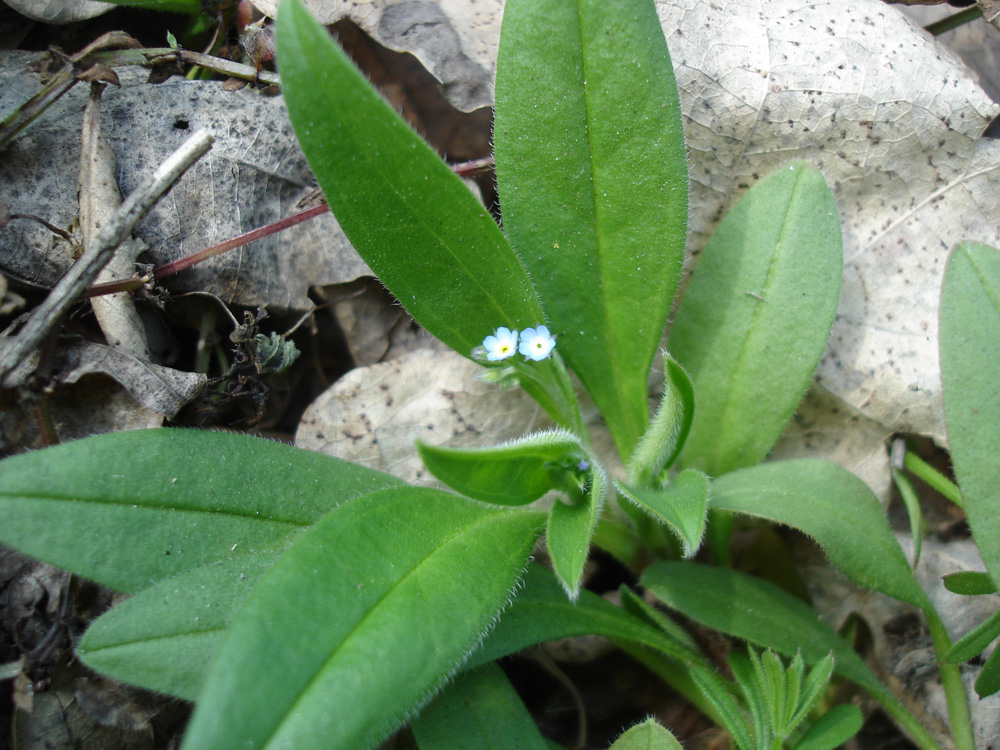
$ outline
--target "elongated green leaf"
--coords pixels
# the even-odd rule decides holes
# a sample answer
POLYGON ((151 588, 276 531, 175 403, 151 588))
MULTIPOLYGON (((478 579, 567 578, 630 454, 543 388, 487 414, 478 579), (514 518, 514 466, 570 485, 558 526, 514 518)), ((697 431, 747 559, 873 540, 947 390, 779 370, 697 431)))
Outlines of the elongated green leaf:
POLYGON ((816 664, 834 652, 834 671, 866 689, 900 724, 922 748, 938 748, 937 744, 917 720, 878 680, 864 662, 835 631, 804 603, 771 583, 728 568, 717 568, 691 562, 660 561, 647 568, 640 582, 663 603, 706 626, 743 639, 760 647, 770 648, 787 656, 800 653, 807 664, 816 664))
POLYGON ((946 655, 945 660, 950 663, 963 663, 979 654, 994 640, 1000 637, 1000 610, 980 623, 954 643, 946 655))
POLYGON ((184 750, 298 747, 321 747, 335 750, 371 747, 421 704, 457 669, 511 595, 545 517, 537 512, 492 509, 449 494, 425 488, 404 487, 369 494, 338 507, 298 539, 261 580, 228 631, 213 661, 183 745, 184 750), (271 679, 260 679, 264 668, 271 679))
POLYGON ((1000 648, 996 648, 984 664, 980 673, 975 683, 975 688, 977 695, 981 698, 1000 692, 1000 648))
POLYGON ((529 568, 515 599, 479 649, 470 659, 468 666, 479 665, 508 655, 535 644, 570 636, 595 634, 622 641, 629 641, 660 652, 682 663, 701 661, 700 654, 689 645, 671 637, 646 621, 615 606, 585 588, 575 603, 569 602, 556 576, 546 568, 532 564, 529 568))
POLYGON ((859 584, 882 592, 925 609, 932 608, 928 598, 914 578, 910 567, 892 532, 881 506, 869 487, 856 476, 832 462, 816 459, 799 459, 769 463, 729 473, 713 481, 711 507, 761 518, 793 527, 812 537, 823 549, 835 566, 859 584))
POLYGON ((670 486, 660 489, 631 488, 620 483, 615 484, 618 490, 625 498, 639 506, 655 519, 667 525, 677 535, 682 545, 684 558, 690 558, 696 553, 703 539, 709 498, 709 481, 707 476, 698 470, 689 469, 681 472, 670 486))
POLYGON ((863 723, 863 716, 859 708, 853 705, 838 705, 822 715, 809 729, 795 745, 795 750, 833 750, 841 746, 859 731, 863 723))
POLYGON ((306 528, 338 504, 361 493, 403 483, 394 477, 350 463, 249 436, 190 430, 169 429, 117 433, 95 437, 9 458, 0 463, 0 542, 115 589, 135 593, 160 579, 213 562, 253 552, 306 528))
POLYGON ((522 505, 533 502, 550 490, 564 488, 568 473, 581 475, 586 471, 587 455, 577 438, 567 432, 558 430, 540 433, 499 446, 475 449, 457 449, 428 445, 417 440, 417 447, 427 469, 437 478, 458 492, 481 501, 504 505, 522 505), (584 469, 577 468, 584 461, 584 469))
POLYGON ((500 326, 518 330, 544 322, 541 307, 525 270, 491 216, 447 166, 376 93, 325 30, 297 0, 284 0, 279 9, 277 34, 278 58, 284 96, 295 132, 333 212, 348 238, 379 278, 421 325, 459 353, 467 356, 500 326))
POLYGON ((752 738, 750 725, 746 717, 746 713, 734 697, 733 692, 728 683, 711 669, 700 667, 691 670, 691 675, 696 685, 715 708, 723 728, 730 733, 740 750, 753 750, 754 746, 752 738))
POLYGON ((211 659, 229 625, 260 579, 275 562, 278 552, 249 555, 208 565, 159 582, 123 602, 93 622, 77 646, 77 652, 83 662, 96 671, 122 681, 192 701, 196 699, 201 688, 211 659))
POLYGON ((774 445, 807 389, 826 344, 839 300, 843 258, 837 207, 821 173, 801 161, 753 185, 721 223, 704 250, 676 314, 670 336, 670 351, 691 377, 699 401, 694 423, 681 458, 683 465, 698 468, 713 476, 760 463, 774 445))
POLYGON ((618 0, 612 13, 603 0, 508 0, 505 7, 497 71, 494 139, 499 190, 505 230, 527 266, 543 300, 563 356, 580 377, 608 422, 621 455, 627 460, 649 421, 646 378, 677 287, 686 237, 687 167, 679 103, 667 48, 653 4, 647 0, 618 0))
POLYGON ((995 487, 1000 471, 1000 390, 997 386, 1000 369, 1000 250, 976 243, 964 243, 957 246, 949 257, 943 285, 940 314, 940 350, 945 411, 952 461, 964 501, 964 506, 974 538, 995 584, 1000 588, 1000 495, 995 487))
POLYGON ((695 400, 693 387, 687 373, 668 353, 664 352, 664 391, 656 414, 630 460, 628 468, 629 484, 638 487, 653 487, 662 472, 673 464, 683 447, 692 424, 695 410, 695 400))
POLYGON ((500 668, 494 664, 487 664, 461 674, 410 723, 420 750, 508 750, 515 748, 526 750, 547 750, 547 746, 524 705, 500 668))
POLYGON ((601 467, 595 464, 589 470, 589 486, 584 494, 569 504, 557 500, 553 504, 546 529, 546 546, 555 572, 571 600, 576 600, 579 594, 584 566, 588 557, 591 539, 607 495, 607 476, 601 467))
POLYGON ((988 574, 975 571, 960 571, 943 577, 943 582, 947 590, 953 593, 966 596, 987 595, 997 592, 997 587, 988 574))
POLYGON ((632 727, 619 737, 608 750, 682 750, 682 747, 672 733, 661 725, 654 718, 650 718, 632 727))

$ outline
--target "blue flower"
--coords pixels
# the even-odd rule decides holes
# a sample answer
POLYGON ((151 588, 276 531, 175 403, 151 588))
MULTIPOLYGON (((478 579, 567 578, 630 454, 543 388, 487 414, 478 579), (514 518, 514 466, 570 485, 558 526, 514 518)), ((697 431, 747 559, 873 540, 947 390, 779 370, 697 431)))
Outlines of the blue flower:
POLYGON ((520 335, 521 340, 518 351, 529 360, 539 361, 549 357, 555 345, 555 337, 551 336, 546 326, 541 325, 534 328, 529 328, 522 331, 520 335))
POLYGON ((487 353, 487 359, 490 361, 497 361, 505 359, 513 355, 517 349, 518 335, 516 331, 512 331, 505 327, 501 327, 497 329, 495 334, 487 336, 483 341, 483 345, 487 353))

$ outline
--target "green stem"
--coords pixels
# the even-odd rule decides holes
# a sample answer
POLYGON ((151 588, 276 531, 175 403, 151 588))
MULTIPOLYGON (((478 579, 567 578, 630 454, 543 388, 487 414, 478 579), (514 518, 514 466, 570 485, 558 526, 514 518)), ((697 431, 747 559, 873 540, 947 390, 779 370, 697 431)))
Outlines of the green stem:
POLYGON ((961 676, 960 665, 945 663, 944 659, 953 644, 936 610, 929 608, 924 610, 939 666, 942 685, 945 691, 952 736, 956 750, 975 750, 975 742, 971 724, 967 694, 961 676))
POLYGON ((939 21, 932 23, 925 27, 925 30, 934 36, 938 36, 965 24, 982 17, 982 12, 980 8, 974 6, 955 13, 939 21))
POLYGON ((942 474, 921 459, 914 453, 908 450, 905 455, 904 462, 904 467, 920 479, 958 506, 963 508, 963 501, 959 488, 942 474))

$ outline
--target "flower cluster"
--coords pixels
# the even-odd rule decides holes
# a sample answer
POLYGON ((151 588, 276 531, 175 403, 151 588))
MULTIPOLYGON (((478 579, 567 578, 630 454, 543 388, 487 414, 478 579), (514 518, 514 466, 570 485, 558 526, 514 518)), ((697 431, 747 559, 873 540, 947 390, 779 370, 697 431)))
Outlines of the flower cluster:
POLYGON ((486 337, 483 342, 488 361, 500 361, 511 356, 517 351, 527 359, 539 361, 549 357, 555 345, 555 338, 543 324, 532 328, 527 328, 519 333, 504 327, 498 328, 495 333, 486 337))

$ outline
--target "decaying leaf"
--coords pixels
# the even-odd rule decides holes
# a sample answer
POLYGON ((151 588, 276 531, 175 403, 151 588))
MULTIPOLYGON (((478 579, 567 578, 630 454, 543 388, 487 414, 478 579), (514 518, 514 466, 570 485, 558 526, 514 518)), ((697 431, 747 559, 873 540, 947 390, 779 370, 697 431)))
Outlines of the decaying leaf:
MULTIPOLYGON (((102 127, 116 154, 120 192, 125 195, 193 132, 204 127, 217 137, 213 148, 140 223, 136 234, 147 243, 152 261, 160 266, 293 213, 296 202, 313 188, 313 179, 292 132, 282 101, 248 90, 224 92, 221 83, 173 80, 154 86, 146 83, 146 70, 118 69, 123 87, 106 91, 102 105, 102 127)), ((312 285, 346 282, 370 272, 351 247, 331 215, 327 214, 215 258, 164 281, 168 289, 209 291, 232 303, 308 310, 307 288, 312 285)), ((80 126, 86 88, 78 86, 62 98, 9 147, 0 161, 0 190, 12 213, 33 213, 65 229, 76 217, 76 174, 80 160, 80 126)), ((0 264, 9 275, 49 287, 72 263, 64 243, 55 243, 51 233, 32 222, 12 222, 0 231, 0 264)), ((24 67, 36 54, 9 53, 0 64, 0 118, 13 110, 38 90, 39 78, 24 67)))
MULTIPOLYGON (((368 0, 364 3, 345 0, 306 0, 306 5, 323 24, 329 25, 345 19, 353 21, 381 45, 395 51, 412 53, 443 85, 445 95, 456 108, 466 112, 492 105, 496 57, 504 0, 368 0)), ((254 4, 266 15, 275 17, 278 4, 277 0, 254 0, 254 4)))
POLYGON ((94 0, 5 0, 6 4, 23 15, 36 21, 52 24, 69 24, 93 18, 113 10, 114 6, 109 3, 101 2, 94 0))

